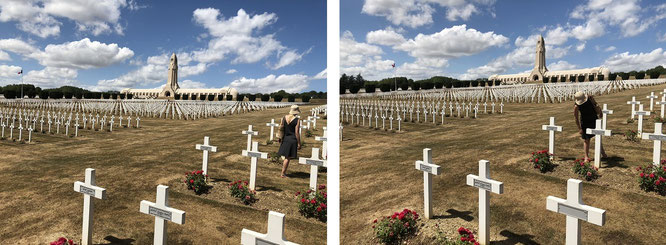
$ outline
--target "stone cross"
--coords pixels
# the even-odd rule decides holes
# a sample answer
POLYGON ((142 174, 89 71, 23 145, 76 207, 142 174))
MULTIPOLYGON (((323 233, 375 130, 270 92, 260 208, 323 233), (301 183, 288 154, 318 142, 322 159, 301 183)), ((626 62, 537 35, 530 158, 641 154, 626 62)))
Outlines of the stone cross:
POLYGON ((504 105, 502 100, 500 103, 500 114, 503 114, 503 109, 504 105))
POLYGON ((656 95, 655 97, 654 92, 651 92, 650 96, 647 96, 645 97, 650 99, 650 103, 649 110, 652 111, 653 111, 654 99, 659 97, 657 96, 656 95))
POLYGON ((607 104, 603 104, 602 114, 602 123, 603 129, 606 129, 607 121, 607 115, 613 114, 613 110, 608 110, 607 108, 607 104))
POLYGON ((80 124, 79 126, 78 122, 75 122, 75 126, 74 124, 75 128, 75 137, 78 137, 78 131, 80 124))
POLYGON ((13 123, 9 126, 10 130, 10 139, 13 139, 13 133, 14 125, 13 123))
POLYGON ((666 140, 666 136, 662 132, 662 123, 655 123, 654 126, 655 126, 654 133, 650 134, 651 133, 642 133, 642 139, 646 139, 653 140, 653 165, 658 166, 659 166, 661 161, 660 157, 661 153, 661 141, 662 141, 666 140))
POLYGON ((19 128, 19 134, 18 141, 21 141, 22 139, 22 130, 24 129, 22 125, 23 124, 19 124, 18 130, 19 128))
POLYGON ((489 244, 490 236, 489 234, 490 230, 489 226, 490 210, 490 198, 489 191, 498 194, 503 194, 503 183, 490 178, 489 161, 485 160, 479 160, 479 175, 477 176, 471 174, 467 175, 467 185, 475 187, 479 189, 479 235, 477 241, 481 244, 489 244))
POLYGON ((255 190, 255 184, 257 168, 257 162, 258 158, 265 159, 269 158, 267 153, 259 152, 258 147, 258 142, 252 142, 252 150, 243 150, 242 152, 242 156, 250 157, 251 158, 251 162, 250 179, 249 186, 250 190, 255 190))
POLYGON ((127 128, 131 128, 131 116, 128 115, 127 120, 127 128))
POLYGON ((169 187, 164 185, 158 185, 157 188, 156 199, 156 203, 144 200, 140 201, 140 212, 149 215, 155 216, 154 235, 154 245, 167 245, 167 220, 181 225, 185 223, 185 211, 180 210, 169 207, 168 200, 168 191, 169 187))
POLYGON ((84 194, 82 238, 81 243, 83 245, 92 245, 94 202, 93 204, 92 198, 102 199, 102 200, 106 198, 106 189, 96 186, 95 173, 95 169, 91 168, 87 168, 85 171, 85 182, 78 181, 74 182, 74 191, 84 194))
POLYGON ((606 210, 601 209, 585 205, 582 200, 582 181, 575 179, 569 179, 567 183, 567 200, 551 196, 547 196, 547 209, 551 211, 566 215, 566 245, 576 245, 580 244, 581 236, 580 234, 581 226, 580 220, 588 222, 600 226, 604 226, 606 219, 606 210))
POLYGON ((649 116, 651 112, 647 111, 643 111, 643 105, 639 105, 639 110, 634 112, 636 113, 634 114, 638 115, 638 134, 641 135, 642 133, 643 116, 649 116))
POLYGON ((601 147, 602 136, 611 136, 611 130, 607 130, 602 128, 602 124, 601 119, 597 119, 596 122, 596 128, 594 129, 589 128, 586 130, 586 134, 592 134, 596 135, 595 138, 595 158, 594 156, 595 163, 595 167, 599 168, 600 167, 601 147))
POLYGON ((312 154, 310 158, 300 157, 299 160, 299 164, 304 164, 309 165, 311 166, 310 175, 310 186, 309 186, 311 190, 315 191, 317 190, 317 186, 318 168, 319 166, 326 167, 327 167, 327 162, 328 161, 319 159, 319 148, 312 148, 312 154))
POLYGON ((287 241, 284 237, 284 230, 285 216, 284 214, 272 211, 269 211, 268 220, 267 231, 268 232, 264 234, 253 231, 246 229, 242 229, 241 242, 242 245, 269 245, 273 244, 290 245, 299 245, 292 242, 287 241))
MULTIPOLYGON (((550 117, 550 124, 548 125, 542 125, 542 130, 549 131, 549 152, 550 154, 554 154, 555 132, 559 132, 563 131, 561 126, 556 126, 555 123, 555 119, 554 117, 550 117)), ((552 155, 551 158, 552 160, 552 155)))
POLYGON ((267 124, 265 125, 270 127, 270 141, 273 141, 274 137, 274 128, 279 126, 279 124, 275 123, 275 120, 273 119, 272 118, 270 123, 265 123, 267 124))
POLYGON ((43 116, 40 120, 40 132, 43 132, 43 127, 44 121, 43 116))
POLYGON ((68 130, 70 125, 70 121, 66 121, 64 125, 65 125, 65 133, 68 137, 69 135, 68 130))
POLYGON ((664 112, 665 106, 663 105, 666 105, 666 93, 664 97, 663 95, 662 98, 660 102, 657 102, 655 103, 660 105, 660 117, 663 118, 664 116, 664 112))
POLYGON ((252 130, 252 125, 248 125, 248 130, 243 130, 242 133, 247 135, 247 146, 246 150, 249 151, 251 150, 252 139, 252 135, 258 135, 258 132, 252 130))
POLYGON ((141 127, 139 125, 141 119, 138 117, 136 119, 136 128, 137 128, 141 127))
POLYGON ((28 127, 29 136, 28 141, 29 144, 31 141, 31 136, 34 129, 34 127, 28 127))
POLYGON ((632 100, 631 101, 627 101, 627 104, 631 104, 631 118, 634 119, 635 117, 635 108, 636 104, 640 104, 640 102, 635 100, 635 96, 632 96, 632 100))
POLYGON ((0 137, 3 138, 4 138, 4 133, 6 125, 5 122, 0 122, 0 126, 2 127, 2 131, 0 137))
POLYGON ((55 124, 57 125, 57 129, 56 134, 59 134, 59 128, 61 124, 61 121, 60 120, 56 120, 56 123, 55 124))
POLYGON ((432 163, 432 150, 429 148, 425 148, 423 151, 423 161, 419 160, 415 162, 415 168, 418 170, 423 171, 424 181, 424 209, 425 217, 428 219, 432 218, 432 208, 431 204, 432 200, 431 194, 432 190, 432 175, 437 175, 441 174, 440 166, 436 165, 432 163))
POLYGON ((205 135, 204 140, 204 144, 197 144, 195 145, 195 149, 203 151, 203 161, 202 170, 204 175, 208 175, 207 174, 208 159, 209 151, 213 152, 217 152, 217 147, 215 146, 209 145, 209 137, 205 135))

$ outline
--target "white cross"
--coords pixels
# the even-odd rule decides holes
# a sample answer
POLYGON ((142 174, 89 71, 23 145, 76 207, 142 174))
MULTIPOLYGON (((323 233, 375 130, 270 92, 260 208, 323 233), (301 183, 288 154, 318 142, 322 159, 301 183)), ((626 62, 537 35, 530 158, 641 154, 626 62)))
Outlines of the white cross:
POLYGON ((319 159, 319 148, 312 148, 312 155, 310 158, 300 157, 299 160, 299 164, 306 164, 311 166, 310 175, 310 189, 315 191, 317 190, 317 186, 318 168, 319 166, 326 167, 327 167, 327 162, 328 161, 319 159))
POLYGON ((22 139, 22 132, 23 128, 22 124, 19 124, 19 128, 18 126, 19 132, 19 136, 18 140, 21 141, 22 139))
POLYGON ((32 132, 34 129, 34 127, 29 127, 28 129, 29 133, 29 137, 28 142, 29 143, 31 142, 31 138, 32 132))
POLYGON ((93 196, 98 199, 106 199, 106 189, 96 186, 95 173, 95 169, 91 168, 87 168, 85 171, 85 182, 78 181, 74 182, 74 191, 84 194, 83 220, 82 237, 81 244, 86 245, 92 245, 94 203, 92 201, 93 196))
POLYGON ((180 210, 169 207, 168 202, 168 191, 169 187, 164 185, 158 185, 157 188, 156 199, 156 203, 144 200, 140 201, 140 212, 154 216, 155 216, 154 235, 154 245, 167 245, 167 220, 181 225, 185 223, 185 211, 180 210))
POLYGON ((660 102, 657 102, 655 103, 660 105, 660 117, 663 118, 664 116, 664 112, 665 106, 663 105, 666 105, 666 93, 662 98, 660 102))
POLYGON ((586 134, 592 134, 596 135, 595 138, 595 158, 594 156, 595 163, 595 167, 599 168, 600 166, 601 146, 602 136, 611 136, 611 130, 607 130, 602 128, 602 124, 601 119, 597 119, 596 122, 596 129, 588 128, 587 127, 586 134))
POLYGON ((666 140, 666 135, 662 134, 662 123, 655 123, 654 126, 655 126, 655 130, 653 134, 647 133, 642 133, 642 139, 646 139, 653 140, 653 165, 658 166, 660 165, 661 145, 661 141, 662 141, 666 140))
POLYGON ((14 125, 13 123, 9 126, 10 130, 10 139, 13 139, 13 133, 14 125))
POLYGON ((258 132, 256 131, 252 131, 252 125, 248 125, 248 130, 244 130, 243 129, 242 134, 246 134, 248 138, 247 141, 247 146, 246 150, 249 151, 251 150, 252 139, 252 135, 258 135, 258 132))
POLYGON ((242 152, 242 156, 251 157, 251 162, 250 179, 249 186, 250 190, 255 190, 255 184, 257 168, 257 158, 265 159, 269 158, 267 153, 259 152, 258 147, 258 142, 252 142, 252 149, 251 151, 247 150, 243 150, 242 152))
POLYGON ((503 114, 503 106, 504 108, 503 100, 500 104, 500 114, 503 114))
POLYGON ((432 218, 432 208, 431 204, 432 200, 431 194, 432 190, 432 175, 439 175, 441 171, 439 166, 432 163, 432 150, 429 148, 424 148, 423 153, 423 160, 417 160, 415 163, 415 168, 418 170, 423 171, 424 181, 424 209, 425 217, 428 219, 432 218))
POLYGON ((75 137, 78 137, 78 131, 80 124, 79 126, 78 122, 79 121, 75 122, 75 137))
POLYGON ((323 131, 323 136, 316 136, 315 139, 317 141, 322 141, 322 159, 327 159, 327 134, 326 127, 323 127, 324 133, 323 131))
POLYGON ((274 118, 273 120, 272 118, 270 123, 265 123, 267 124, 265 125, 270 127, 270 141, 273 141, 274 135, 274 127, 278 127, 279 125, 280 124, 276 124, 274 118))
POLYGON ((631 104, 631 117, 632 119, 635 118, 635 108, 636 104, 640 104, 640 102, 635 100, 635 96, 632 96, 632 100, 631 101, 627 101, 627 104, 631 104))
POLYGON ((136 119, 136 128, 137 128, 141 127, 139 125, 141 119, 138 117, 136 119))
POLYGON ((217 147, 215 146, 209 145, 209 137, 205 135, 204 140, 204 144, 196 144, 195 147, 198 150, 202 150, 203 152, 203 162, 202 169, 204 176, 207 175, 208 158, 209 152, 209 151, 213 152, 217 152, 217 147))
POLYGON ((659 97, 657 96, 656 95, 655 97, 654 92, 651 92, 650 96, 647 96, 645 97, 650 99, 650 111, 653 111, 654 99, 659 97))
POLYGON ((547 196, 547 208, 548 210, 566 215, 566 245, 576 245, 580 244, 581 237, 580 232, 581 226, 580 219, 599 226, 604 226, 606 219, 605 210, 585 205, 582 200, 582 180, 570 179, 567 182, 567 198, 566 200, 552 196, 547 196))
POLYGON ((642 133, 643 116, 649 116, 651 112, 647 111, 643 111, 643 105, 639 105, 639 110, 634 113, 637 115, 638 115, 638 134, 641 135, 642 133))
POLYGON ((57 129, 56 134, 59 134, 59 128, 61 124, 61 121, 59 120, 56 121, 57 129))
POLYGON ((542 125, 542 130, 550 131, 549 132, 549 152, 550 154, 554 154, 555 132, 559 132, 563 131, 561 126, 556 126, 555 123, 555 119, 554 117, 550 117, 550 124, 548 125, 542 125))
POLYGON ((272 244, 289 245, 299 245, 292 242, 287 241, 284 237, 284 228, 285 216, 284 214, 272 211, 269 211, 268 220, 267 231, 268 232, 264 234, 246 229, 242 229, 241 242, 242 245, 268 245, 272 244))
POLYGON ((489 161, 485 160, 479 160, 479 174, 478 176, 470 174, 467 175, 467 185, 479 188, 479 235, 477 240, 481 244, 489 244, 490 237, 489 233, 490 203, 489 191, 498 194, 503 194, 503 183, 490 178, 489 161))
POLYGON ((127 128, 131 128, 131 116, 128 115, 127 120, 127 128))
POLYGON ((607 104, 603 104, 602 114, 602 123, 603 129, 606 129, 607 121, 607 115, 613 114, 613 110, 608 110, 607 108, 607 104))

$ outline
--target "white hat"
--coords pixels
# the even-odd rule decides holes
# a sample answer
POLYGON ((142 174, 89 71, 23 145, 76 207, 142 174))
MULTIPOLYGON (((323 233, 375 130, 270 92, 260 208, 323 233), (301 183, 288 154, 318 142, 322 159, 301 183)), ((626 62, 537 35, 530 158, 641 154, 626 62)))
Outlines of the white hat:
POLYGON ((577 105, 581 105, 585 103, 588 99, 588 96, 581 91, 577 91, 574 96, 575 102, 577 105))
POLYGON ((300 110, 298 105, 292 105, 290 109, 289 114, 296 115, 300 113, 300 110))

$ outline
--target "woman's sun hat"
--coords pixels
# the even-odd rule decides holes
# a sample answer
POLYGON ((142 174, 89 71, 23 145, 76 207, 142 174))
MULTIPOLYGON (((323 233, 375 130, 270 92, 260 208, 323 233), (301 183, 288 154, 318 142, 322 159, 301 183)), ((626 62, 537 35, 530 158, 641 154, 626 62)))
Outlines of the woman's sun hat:
POLYGON ((577 91, 574 96, 575 102, 577 105, 581 105, 585 103, 588 99, 588 96, 584 93, 581 91, 577 91))
POLYGON ((289 114, 296 115, 300 113, 300 110, 298 105, 292 105, 290 109, 289 114))

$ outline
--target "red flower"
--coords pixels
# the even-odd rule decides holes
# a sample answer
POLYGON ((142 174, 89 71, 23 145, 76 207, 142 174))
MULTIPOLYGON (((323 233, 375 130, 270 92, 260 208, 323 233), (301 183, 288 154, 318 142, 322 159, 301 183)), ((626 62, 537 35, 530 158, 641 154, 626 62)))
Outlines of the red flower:
POLYGON ((316 203, 315 199, 313 199, 309 202, 312 204, 315 204, 316 203))
POLYGON ((588 178, 589 177, 592 175, 591 172, 588 171, 587 174, 588 178))
POLYGON ((404 225, 405 227, 409 227, 409 223, 407 222, 405 222, 404 225))
POLYGON ((376 218, 373 222, 373 223, 377 223, 377 219, 376 218))
POLYGON ((306 199, 304 198, 302 198, 301 201, 302 203, 306 203, 306 199))
POLYGON ((193 184, 194 182, 194 180, 192 179, 190 179, 190 183, 193 184))
POLYGON ((405 214, 406 213, 400 213, 398 217, 399 220, 402 220, 404 218, 405 214))
POLYGON ((245 199, 248 200, 250 200, 250 196, 248 195, 246 195, 245 199))
POLYGON ((640 177, 643 178, 645 177, 645 174, 644 173, 640 173, 640 177))
POLYGON ((317 209, 318 212, 321 212, 322 210, 321 206, 320 208, 319 206, 317 209))
POLYGON ((649 177, 652 178, 654 178, 654 173, 650 173, 649 177))
POLYGON ((580 166, 584 166, 584 162, 580 162, 580 166))
POLYGON ((394 235, 393 232, 390 232, 389 236, 392 237, 394 235))

